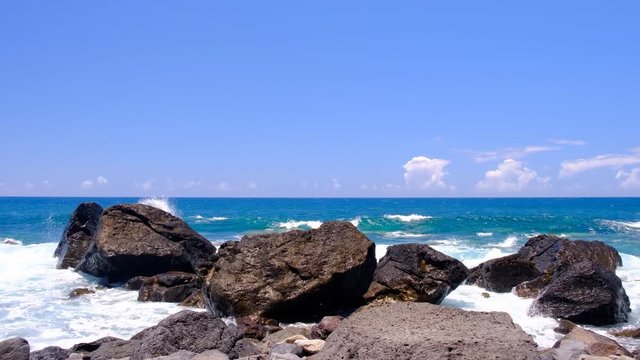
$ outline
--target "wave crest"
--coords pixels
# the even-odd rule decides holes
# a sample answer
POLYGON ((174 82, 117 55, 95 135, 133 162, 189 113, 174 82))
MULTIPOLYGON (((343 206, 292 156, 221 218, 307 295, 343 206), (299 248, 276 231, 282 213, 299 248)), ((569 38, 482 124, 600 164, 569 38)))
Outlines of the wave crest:
POLYGON ((300 221, 290 220, 286 222, 280 222, 275 225, 280 228, 284 228, 288 230, 304 228, 316 229, 320 227, 322 225, 322 221, 300 221))
POLYGON ((176 207, 172 204, 168 198, 164 197, 153 197, 149 198, 144 198, 139 200, 138 203, 156 208, 162 210, 171 214, 175 216, 179 217, 178 211, 176 207))
POLYGON ((427 220, 428 219, 432 219, 432 217, 418 214, 403 215, 391 214, 386 214, 388 215, 384 215, 384 218, 392 220, 396 220, 404 222, 421 221, 427 220))

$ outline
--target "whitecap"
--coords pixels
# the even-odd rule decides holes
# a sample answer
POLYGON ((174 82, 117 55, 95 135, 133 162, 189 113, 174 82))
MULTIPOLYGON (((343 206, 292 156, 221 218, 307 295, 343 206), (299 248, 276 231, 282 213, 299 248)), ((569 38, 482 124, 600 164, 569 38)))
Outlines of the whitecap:
POLYGON ((510 248, 514 247, 517 243, 519 239, 515 236, 511 235, 512 236, 509 236, 503 241, 499 243, 493 243, 488 245, 492 247, 505 248, 510 248))
POLYGON ((195 221, 197 223, 208 223, 221 221, 228 220, 228 218, 226 217, 215 216, 211 217, 205 217, 201 215, 196 215, 192 217, 195 221))
POLYGON ((138 203, 153 207, 162 210, 171 214, 175 216, 179 216, 178 213, 177 208, 170 202, 168 198, 164 197, 154 197, 150 198, 144 198, 139 200, 138 203))
POLYGON ((304 228, 308 228, 315 229, 319 228, 322 224, 322 221, 300 221, 290 220, 286 222, 280 222, 276 224, 276 227, 283 228, 287 229, 288 230, 304 228))
POLYGON ((358 227, 360 225, 361 221, 361 216, 360 218, 359 216, 349 221, 352 224, 356 227, 358 227))
POLYGON ((421 221, 433 218, 430 216, 421 215, 417 214, 404 215, 390 214, 392 215, 386 214, 388 215, 384 215, 384 218, 392 220, 398 220, 404 222, 421 221))
POLYGON ((383 234, 384 237, 393 238, 422 238, 428 236, 428 234, 419 234, 400 231, 395 231, 391 232, 388 232, 383 234))
POLYGON ((479 237, 489 237, 493 236, 493 232, 478 232, 475 234, 479 237))

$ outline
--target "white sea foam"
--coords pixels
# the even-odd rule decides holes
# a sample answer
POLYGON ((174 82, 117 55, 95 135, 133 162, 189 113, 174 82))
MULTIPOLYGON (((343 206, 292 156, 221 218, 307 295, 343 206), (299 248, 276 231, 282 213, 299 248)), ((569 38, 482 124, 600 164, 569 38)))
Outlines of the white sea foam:
POLYGON ((227 220, 229 219, 226 217, 220 217, 216 216, 210 217, 205 217, 201 215, 196 215, 192 217, 195 221, 197 223, 209 223, 227 220))
POLYGON ((301 221, 289 220, 291 221, 277 223, 276 226, 279 228, 283 228, 288 230, 295 229, 301 229, 308 228, 315 229, 319 228, 322 224, 322 221, 301 221))
POLYGON ((514 247, 517 243, 518 242, 518 238, 516 236, 510 235, 503 241, 499 243, 488 244, 492 247, 505 248, 510 248, 514 247))
POLYGON ((605 220, 601 222, 616 230, 622 229, 633 230, 640 229, 640 221, 633 222, 625 221, 617 221, 605 220))
POLYGON ((137 301, 137 292, 123 290, 118 288, 106 289, 97 289, 95 279, 70 270, 59 270, 55 268, 56 260, 52 255, 56 247, 55 243, 20 246, 0 244, 0 325, 0 339, 18 336, 26 338, 30 343, 32 351, 52 345, 66 348, 76 343, 90 341, 106 336, 128 338, 143 329, 155 324, 165 317, 183 309, 175 304, 165 303, 145 303, 137 301), (68 299, 68 293, 78 287, 93 288, 96 293, 72 299, 68 299))
POLYGON ((400 231, 392 231, 394 232, 390 232, 384 233, 384 235, 382 236, 389 238, 422 238, 428 236, 427 234, 419 234, 400 231))
POLYGON ((432 217, 430 216, 421 215, 417 214, 403 215, 397 215, 393 214, 391 215, 384 215, 384 218, 392 220, 398 220, 403 222, 424 221, 422 220, 432 219, 432 217))
POLYGON ((12 238, 7 238, 9 237, 5 238, 0 242, 0 243, 10 245, 22 245, 23 243, 19 240, 12 238))
POLYGON ((493 232, 478 232, 475 234, 479 237, 489 237, 493 236, 493 232))
POLYGON ((154 207, 169 213, 175 216, 179 216, 179 214, 176 207, 172 204, 168 198, 164 197, 153 197, 151 198, 144 198, 139 200, 138 203, 154 207))
POLYGON ((362 219, 359 216, 355 218, 349 221, 356 227, 358 227, 360 224, 362 219))

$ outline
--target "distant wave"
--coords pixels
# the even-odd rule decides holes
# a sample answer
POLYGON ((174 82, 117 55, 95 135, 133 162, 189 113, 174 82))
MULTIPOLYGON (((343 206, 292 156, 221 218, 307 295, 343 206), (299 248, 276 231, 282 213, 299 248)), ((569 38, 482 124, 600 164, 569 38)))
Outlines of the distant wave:
POLYGON ((632 222, 622 221, 604 220, 603 219, 602 224, 611 228, 615 230, 636 230, 640 229, 640 221, 632 222))
POLYGON ((392 238, 422 238, 428 236, 427 234, 419 234, 400 231, 392 231, 394 232, 389 232, 384 234, 383 236, 385 237, 392 238))
POLYGON ((0 243, 10 245, 23 245, 23 243, 19 240, 11 238, 4 238, 0 243))
POLYGON ((627 227, 636 229, 640 229, 640 221, 636 221, 638 222, 621 222, 619 223, 627 227))
POLYGON ((509 248, 513 247, 517 244, 518 240, 519 239, 515 236, 508 236, 504 241, 499 243, 490 244, 488 245, 492 247, 503 248, 509 248))
POLYGON ((397 215, 393 214, 391 215, 384 215, 384 218, 392 220, 398 220, 404 222, 421 221, 429 219, 433 219, 432 218, 431 216, 426 216, 417 214, 405 215, 397 215))
POLYGON ((493 236, 493 232, 478 232, 475 234, 479 237, 489 237, 493 236))
POLYGON ((227 220, 229 219, 226 217, 205 217, 201 215, 196 215, 192 217, 195 221, 197 223, 208 223, 227 220))
POLYGON ((174 205, 170 203, 169 199, 165 197, 153 197, 151 198, 144 198, 139 200, 138 203, 154 207, 169 213, 175 216, 179 216, 177 209, 174 205))
POLYGON ((279 228, 284 228, 288 230, 294 229, 307 228, 315 229, 319 228, 322 224, 322 221, 301 221, 289 220, 291 221, 277 223, 276 226, 279 228))

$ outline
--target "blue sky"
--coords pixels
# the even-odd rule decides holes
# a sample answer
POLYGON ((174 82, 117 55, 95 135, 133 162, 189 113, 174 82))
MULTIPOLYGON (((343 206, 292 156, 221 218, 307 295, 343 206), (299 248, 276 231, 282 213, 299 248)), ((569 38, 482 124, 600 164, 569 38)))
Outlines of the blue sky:
POLYGON ((639 2, 633 1, 389 1, 228 1, 124 1, 0 1, 0 195, 177 196, 640 196, 640 47, 639 2))

